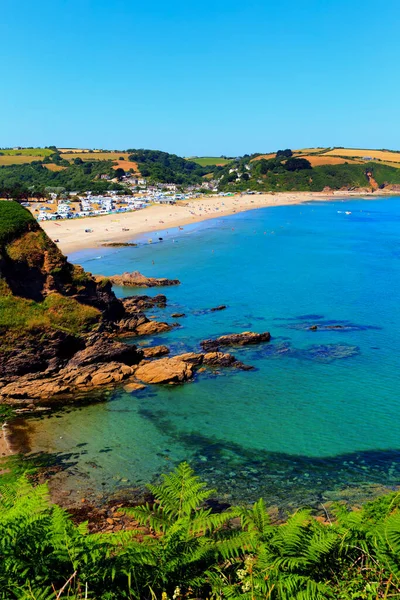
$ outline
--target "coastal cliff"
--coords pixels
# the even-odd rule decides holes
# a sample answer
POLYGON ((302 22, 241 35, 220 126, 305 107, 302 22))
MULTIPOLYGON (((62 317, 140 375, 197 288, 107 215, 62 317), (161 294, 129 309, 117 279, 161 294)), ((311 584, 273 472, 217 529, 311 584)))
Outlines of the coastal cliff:
MULTIPOLYGON (((114 294, 110 280, 103 277, 95 277, 80 267, 70 263, 27 210, 16 202, 0 201, 0 403, 7 403, 31 410, 43 402, 56 401, 63 403, 78 399, 98 388, 123 384, 127 390, 134 391, 143 388, 143 384, 176 384, 192 379, 195 371, 202 371, 206 368, 227 367, 249 370, 253 367, 244 364, 233 356, 219 351, 219 346, 239 346, 270 341, 270 333, 242 332, 202 342, 203 352, 191 352, 168 358, 159 358, 170 352, 167 346, 148 347, 143 350, 130 343, 123 343, 120 338, 159 334, 166 332, 179 324, 155 321, 147 317, 145 311, 157 307, 166 308, 166 296, 159 294, 152 297, 137 295, 120 300, 114 294)), ((178 280, 148 278, 137 272, 124 274, 122 284, 149 286, 176 285, 178 280)), ((221 306, 209 310, 214 311, 227 307, 221 306)))

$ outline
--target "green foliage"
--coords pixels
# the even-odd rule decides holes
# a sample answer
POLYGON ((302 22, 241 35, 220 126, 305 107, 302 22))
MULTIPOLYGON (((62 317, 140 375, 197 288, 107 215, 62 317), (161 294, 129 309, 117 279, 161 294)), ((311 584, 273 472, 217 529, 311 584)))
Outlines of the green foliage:
POLYGON ((400 494, 392 494, 367 505, 360 511, 351 511, 343 506, 336 506, 331 522, 321 523, 307 510, 299 510, 280 526, 272 524, 262 499, 250 507, 234 507, 218 514, 206 506, 211 493, 185 462, 164 478, 160 484, 148 486, 155 497, 152 503, 126 510, 136 521, 140 529, 109 534, 90 534, 86 523, 75 526, 66 512, 50 502, 46 485, 32 487, 25 477, 0 486, 0 600, 94 599, 98 600, 137 599, 150 600, 174 598, 178 600, 194 598, 260 600, 374 600, 400 597, 400 494))
POLYGON ((233 159, 231 159, 224 157, 192 157, 194 158, 185 159, 196 163, 203 167, 206 167, 220 165, 224 166, 232 162, 233 159))
POLYGON ((130 153, 129 160, 137 163, 142 176, 154 182, 184 184, 198 184, 202 182, 202 177, 218 168, 214 166, 202 166, 196 162, 175 155, 160 151, 146 150, 141 149, 139 150, 128 150, 130 153))
POLYGON ((9 241, 32 229, 38 229, 38 226, 34 218, 28 210, 16 202, 4 201, 0 201, 0 246, 4 246, 9 241))
POLYGON ((0 296, 0 328, 10 330, 10 336, 13 332, 22 336, 27 332, 39 329, 51 329, 62 330, 76 335, 89 331, 91 327, 100 320, 100 311, 93 307, 82 304, 73 298, 54 293, 49 295, 41 302, 37 302, 12 295, 0 296))
POLYGON ((51 158, 54 163, 66 167, 61 171, 52 171, 46 168, 42 162, 33 162, 29 164, 12 165, 0 167, 0 197, 22 199, 36 195, 44 197, 46 193, 46 188, 63 188, 67 191, 75 191, 79 192, 90 191, 98 193, 104 192, 110 189, 122 189, 119 184, 100 179, 101 175, 115 176, 111 160, 75 161, 72 164, 62 159, 59 154, 52 154, 51 158))
MULTIPOLYGON (((249 181, 242 181, 236 182, 236 173, 229 174, 229 169, 224 169, 222 178, 220 182, 220 189, 224 191, 232 190, 243 191, 247 189, 261 191, 321 191, 326 187, 336 190, 343 188, 352 188, 369 187, 369 182, 366 173, 366 166, 362 164, 355 164, 323 165, 312 168, 306 159, 296 158, 289 158, 286 163, 279 159, 274 158, 269 160, 263 159, 247 163, 251 166, 249 181)), ((367 168, 379 185, 394 184, 400 184, 400 169, 377 163, 369 162, 367 168)))

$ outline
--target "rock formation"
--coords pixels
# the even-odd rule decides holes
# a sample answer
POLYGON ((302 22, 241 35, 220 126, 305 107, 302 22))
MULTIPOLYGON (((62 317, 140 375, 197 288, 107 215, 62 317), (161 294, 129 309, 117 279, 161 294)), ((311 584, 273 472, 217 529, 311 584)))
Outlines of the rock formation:
POLYGON ((218 351, 219 347, 224 346, 242 346, 264 342, 270 342, 271 336, 269 332, 258 333, 252 332, 243 332, 240 333, 225 335, 219 337, 214 340, 210 339, 202 341, 201 345, 204 350, 208 352, 213 351, 218 351))
POLYGON ((142 274, 138 271, 134 271, 132 272, 126 272, 121 275, 115 275, 109 278, 112 284, 123 287, 162 287, 166 286, 179 285, 181 281, 174 279, 147 277, 142 274))

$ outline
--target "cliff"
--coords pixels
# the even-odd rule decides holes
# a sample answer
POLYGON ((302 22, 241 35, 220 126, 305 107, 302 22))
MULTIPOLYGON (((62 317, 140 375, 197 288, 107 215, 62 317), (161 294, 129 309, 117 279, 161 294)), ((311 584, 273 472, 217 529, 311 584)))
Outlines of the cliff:
POLYGON ((110 282, 105 279, 97 281, 80 267, 70 264, 29 212, 16 202, 0 201, 0 376, 45 370, 57 356, 62 362, 73 356, 75 352, 85 347, 85 336, 101 328, 106 328, 125 315, 124 305, 114 295, 110 282))

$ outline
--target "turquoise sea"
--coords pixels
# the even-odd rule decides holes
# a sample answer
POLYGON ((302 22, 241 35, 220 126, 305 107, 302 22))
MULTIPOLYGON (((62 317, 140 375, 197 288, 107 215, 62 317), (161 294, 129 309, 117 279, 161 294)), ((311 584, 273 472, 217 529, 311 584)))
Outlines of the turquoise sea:
MULTIPOLYGON (((218 490, 218 497, 228 501, 252 501, 263 495, 269 505, 287 506, 305 504, 317 505, 339 497, 354 502, 400 484, 400 333, 400 198, 340 201, 261 209, 152 235, 153 240, 163 236, 163 242, 149 244, 145 235, 136 247, 99 249, 77 253, 69 258, 94 273, 108 275, 136 269, 148 275, 180 278, 181 286, 149 290, 149 294, 166 293, 168 308, 148 313, 172 322, 171 313, 184 312, 179 328, 151 340, 135 338, 135 343, 167 343, 174 353, 198 349, 201 340, 227 333, 247 330, 272 332, 271 343, 232 351, 241 360, 256 367, 255 371, 222 370, 218 373, 199 373, 193 382, 180 386, 152 386, 138 393, 113 392, 105 402, 65 410, 19 424, 29 440, 30 449, 61 467, 53 482, 81 496, 105 499, 153 481, 182 460, 187 460, 205 480, 218 490), (225 303, 228 309, 212 313, 206 309, 225 303)), ((147 292, 117 289, 118 295, 147 292)))

